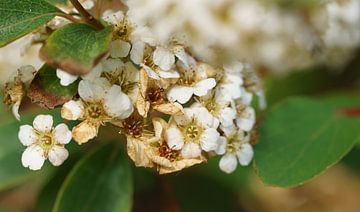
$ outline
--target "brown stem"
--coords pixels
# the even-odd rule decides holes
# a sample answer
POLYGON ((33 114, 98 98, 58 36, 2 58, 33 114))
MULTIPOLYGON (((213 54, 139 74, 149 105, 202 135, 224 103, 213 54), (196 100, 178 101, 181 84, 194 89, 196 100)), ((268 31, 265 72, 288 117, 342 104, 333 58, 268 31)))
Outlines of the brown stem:
POLYGON ((86 10, 83 7, 78 1, 79 0, 70 0, 70 1, 77 10, 88 24, 92 25, 94 28, 100 30, 104 28, 104 26, 96 19, 86 10))
POLYGON ((81 23, 81 20, 75 18, 71 15, 70 14, 62 13, 58 12, 60 13, 57 13, 54 15, 59 16, 65 18, 69 20, 74 23, 81 23))

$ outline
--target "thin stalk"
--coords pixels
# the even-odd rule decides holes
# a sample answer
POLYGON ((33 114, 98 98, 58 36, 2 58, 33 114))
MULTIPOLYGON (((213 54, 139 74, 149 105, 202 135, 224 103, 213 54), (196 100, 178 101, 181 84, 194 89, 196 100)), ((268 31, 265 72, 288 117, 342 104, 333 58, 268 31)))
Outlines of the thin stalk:
POLYGON ((83 22, 79 19, 74 18, 72 15, 64 13, 59 13, 61 12, 57 13, 54 15, 59 16, 65 18, 74 23, 80 23, 83 22))
POLYGON ((70 0, 70 1, 72 4, 77 10, 81 15, 86 22, 91 25, 96 29, 100 30, 104 28, 104 26, 96 19, 85 9, 83 7, 78 1, 79 0, 70 0))

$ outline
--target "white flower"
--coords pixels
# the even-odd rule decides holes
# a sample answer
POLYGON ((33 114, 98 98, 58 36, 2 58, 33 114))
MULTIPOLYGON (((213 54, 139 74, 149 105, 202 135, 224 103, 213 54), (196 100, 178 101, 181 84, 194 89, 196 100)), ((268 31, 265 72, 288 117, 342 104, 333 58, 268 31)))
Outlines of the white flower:
POLYGON ((201 151, 203 150, 207 152, 216 150, 218 147, 219 132, 218 134, 217 129, 219 123, 205 108, 201 107, 196 107, 192 108, 184 108, 184 115, 178 115, 174 116, 174 123, 170 124, 170 127, 166 130, 165 135, 165 139, 169 147, 174 150, 181 150, 181 155, 187 159, 192 158, 196 158, 201 156, 201 151))
POLYGON ((243 166, 248 166, 251 161, 254 155, 252 146, 249 143, 249 135, 246 135, 244 131, 235 127, 231 127, 224 130, 226 136, 221 136, 219 139, 219 145, 216 151, 216 154, 223 155, 219 162, 219 166, 221 170, 227 173, 232 173, 236 168, 238 163, 243 166))
POLYGON ((253 108, 250 106, 245 106, 240 103, 238 103, 237 107, 237 111, 236 124, 239 128, 243 130, 248 132, 251 131, 254 125, 256 120, 256 116, 254 108, 253 108))
POLYGON ((236 117, 236 109, 232 107, 231 101, 229 101, 227 97, 218 89, 217 88, 214 92, 210 92, 206 95, 200 98, 199 97, 199 102, 194 103, 191 107, 204 107, 213 115, 215 119, 219 120, 222 126, 227 127, 234 124, 234 121, 236 117))
POLYGON ((175 55, 168 50, 162 47, 158 47, 154 48, 142 41, 138 41, 133 43, 132 49, 130 53, 130 57, 132 61, 136 64, 140 65, 147 73, 149 77, 156 80, 160 80, 160 78, 179 78, 179 73, 171 68, 174 66, 175 60, 175 55))
POLYGON ((29 86, 37 71, 33 66, 27 65, 29 66, 23 66, 19 68, 15 75, 11 76, 8 81, 5 85, 4 92, 4 103, 12 106, 12 112, 14 116, 17 120, 20 120, 19 108, 22 100, 25 95, 25 91, 29 86))
POLYGON ((105 123, 117 119, 124 119, 130 116, 134 110, 133 105, 129 97, 123 93, 121 87, 117 85, 112 85, 104 78, 99 78, 95 81, 83 80, 79 83, 78 91, 81 99, 77 101, 72 100, 64 104, 61 111, 62 117, 69 120, 82 120, 83 122, 73 128, 72 132, 75 141, 76 141, 80 144, 85 143, 96 136, 100 126, 105 123))
POLYGON ((190 100, 193 95, 200 96, 198 97, 205 96, 208 92, 210 90, 216 86, 216 82, 214 78, 208 77, 208 73, 207 66, 197 63, 192 57, 188 56, 186 58, 182 58, 183 60, 180 59, 177 64, 180 73, 180 77, 175 85, 168 90, 167 96, 170 101, 177 101, 182 104, 184 104, 190 100))
POLYGON ((241 87, 242 87, 243 82, 242 73, 243 67, 244 67, 242 63, 238 62, 235 62, 227 66, 224 66, 224 72, 219 83, 218 82, 219 89, 221 89, 225 97, 231 99, 237 99, 241 97, 242 93, 241 87))
POLYGON ((27 147, 22 156, 22 163, 24 167, 27 167, 32 170, 39 170, 43 165, 45 160, 48 159, 54 166, 58 166, 62 164, 68 157, 68 151, 63 147, 70 142, 72 137, 71 132, 65 124, 60 124, 53 128, 53 120, 52 116, 48 115, 38 115, 33 122, 33 127, 29 125, 21 125, 18 136, 20 141, 23 145, 27 147))

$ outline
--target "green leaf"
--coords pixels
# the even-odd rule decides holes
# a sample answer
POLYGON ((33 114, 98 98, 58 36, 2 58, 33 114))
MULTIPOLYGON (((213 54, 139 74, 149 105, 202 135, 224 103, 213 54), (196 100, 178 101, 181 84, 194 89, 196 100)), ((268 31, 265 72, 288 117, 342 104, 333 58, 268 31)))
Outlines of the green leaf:
POLYGON ((69 24, 52 33, 41 50, 41 57, 49 63, 59 67, 64 70, 69 72, 69 73, 78 75, 85 74, 91 70, 107 53, 112 37, 112 28, 108 27, 100 31, 97 31, 89 25, 85 24, 69 24))
MULTIPOLYGON (((288 187, 298 185, 311 179, 339 161, 342 157, 348 153, 355 143, 360 140, 360 119, 345 117, 338 112, 346 106, 345 102, 339 103, 339 98, 338 100, 330 98, 322 101, 318 101, 306 98, 294 97, 284 101, 270 110, 267 114, 260 130, 260 139, 259 144, 255 146, 255 167, 260 177, 266 184, 284 187, 288 187)), ((357 99, 358 105, 360 105, 360 99, 355 96, 348 100, 349 107, 354 104, 354 98, 357 99)))
MULTIPOLYGON (((7 189, 22 183, 30 178, 35 177, 43 176, 46 174, 51 174, 53 170, 47 163, 42 169, 41 171, 31 171, 23 167, 21 161, 21 156, 26 147, 21 144, 18 138, 18 132, 20 125, 27 124, 31 124, 35 115, 23 115, 22 118, 22 122, 15 121, 0 125, 0 186, 0 190, 7 189)), ((60 114, 58 110, 49 113, 54 116, 54 123, 59 123, 61 119, 60 114)))
POLYGON ((56 5, 61 4, 62 5, 66 5, 68 1, 69 0, 45 0, 51 4, 56 5))
POLYGON ((45 24, 53 18, 55 17, 56 13, 60 13, 61 11, 52 5, 47 2, 43 0, 0 0, 0 47, 4 46, 9 43, 29 33, 40 26, 45 24))
POLYGON ((46 64, 40 68, 40 69, 31 84, 27 93, 28 97, 34 102, 38 103, 38 104, 48 108, 53 108, 57 106, 61 105, 68 101, 72 99, 77 92, 79 80, 73 83, 68 86, 63 86, 60 84, 60 80, 56 75, 56 69, 46 64))
MULTIPOLYGON (((66 148, 70 151, 70 156, 64 164, 58 168, 57 169, 57 170, 54 174, 43 187, 41 190, 40 194, 38 195, 38 199, 34 211, 39 212, 46 212, 51 211, 55 203, 56 198, 61 186, 64 181, 66 177, 79 159, 82 154, 78 154, 74 151, 71 151, 67 144, 66 148)), ((74 143, 73 141, 70 145, 74 143)))
POLYGON ((59 191, 53 211, 57 212, 70 211, 100 211, 104 212, 111 211, 121 211, 123 212, 130 211, 132 206, 132 196, 133 190, 131 168, 128 160, 125 154, 115 145, 118 143, 112 143, 104 146, 83 158, 74 168, 67 177, 60 191, 59 191))

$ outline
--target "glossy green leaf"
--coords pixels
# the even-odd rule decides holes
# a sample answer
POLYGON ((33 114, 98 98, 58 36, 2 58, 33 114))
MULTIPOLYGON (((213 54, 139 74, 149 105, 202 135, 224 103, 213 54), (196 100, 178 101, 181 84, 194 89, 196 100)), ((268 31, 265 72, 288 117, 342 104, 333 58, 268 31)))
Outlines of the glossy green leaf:
POLYGON ((124 153, 120 151, 119 146, 116 146, 116 143, 112 143, 104 146, 83 158, 73 169, 68 176, 62 186, 61 190, 59 191, 53 211, 57 212, 78 211, 96 212, 101 211, 103 212, 118 211, 126 212, 131 210, 132 206, 132 194, 133 192, 132 177, 129 161, 124 153))
POLYGON ((89 25, 85 24, 69 24, 51 34, 41 52, 41 56, 49 63, 59 67, 73 74, 84 74, 90 71, 108 51, 112 35, 112 30, 110 26, 100 31, 97 31, 89 25))
POLYGON ((57 106, 61 105, 68 101, 72 99, 75 94, 77 94, 77 90, 79 81, 74 82, 68 86, 63 86, 60 84, 60 80, 56 75, 56 69, 46 64, 40 68, 40 69, 32 82, 30 86, 27 94, 33 102, 35 102, 45 107, 49 108, 53 108, 57 106))
MULTIPOLYGON (((354 144, 360 140, 360 119, 347 117, 340 113, 342 109, 348 107, 343 102, 339 104, 339 100, 329 98, 329 99, 321 101, 305 98, 289 98, 273 108, 267 113, 260 130, 260 139, 259 144, 255 146, 255 167, 260 177, 266 184, 284 187, 288 187, 298 185, 313 178, 337 162, 350 151, 354 144)), ((354 100, 348 100, 349 107, 355 104, 354 100)), ((356 102, 360 103, 360 99, 355 95, 356 102)))
POLYGON ((0 47, 5 45, 29 33, 35 29, 46 23, 55 17, 56 13, 62 12, 55 7, 44 0, 0 0, 0 47))
MULTIPOLYGON (((71 148, 68 144, 66 147, 69 151, 70 152, 70 156, 64 164, 56 169, 56 171, 53 175, 46 183, 41 190, 38 196, 36 204, 35 209, 34 211, 39 212, 46 212, 51 211, 55 203, 56 198, 62 184, 66 178, 66 177, 79 159, 82 154, 78 154, 73 150, 76 148, 71 148)), ((69 144, 73 144, 79 146, 73 142, 69 144)))

